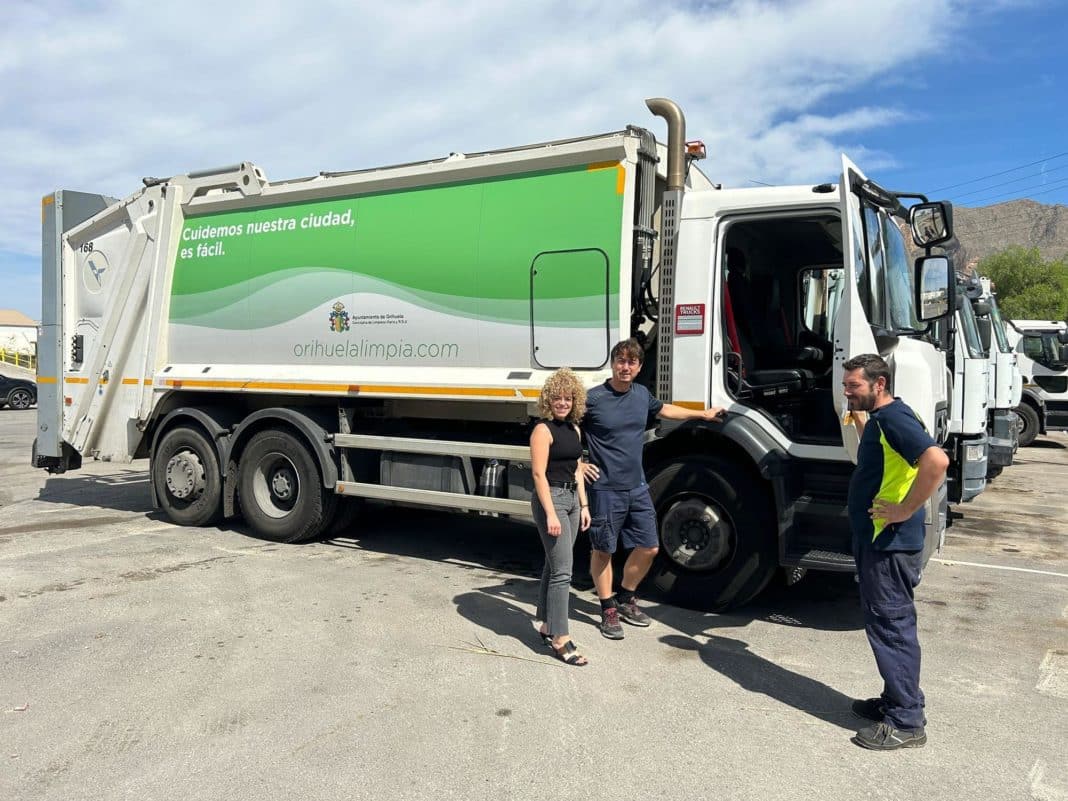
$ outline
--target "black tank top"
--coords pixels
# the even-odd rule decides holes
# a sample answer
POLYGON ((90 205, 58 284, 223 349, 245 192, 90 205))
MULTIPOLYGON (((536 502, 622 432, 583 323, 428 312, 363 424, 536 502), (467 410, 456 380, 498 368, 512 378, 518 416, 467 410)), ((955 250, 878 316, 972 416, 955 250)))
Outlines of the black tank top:
POLYGON ((549 481, 564 482, 574 482, 578 459, 581 455, 581 442, 573 423, 566 421, 553 420, 543 421, 548 427, 552 436, 552 442, 550 446, 546 476, 549 481))

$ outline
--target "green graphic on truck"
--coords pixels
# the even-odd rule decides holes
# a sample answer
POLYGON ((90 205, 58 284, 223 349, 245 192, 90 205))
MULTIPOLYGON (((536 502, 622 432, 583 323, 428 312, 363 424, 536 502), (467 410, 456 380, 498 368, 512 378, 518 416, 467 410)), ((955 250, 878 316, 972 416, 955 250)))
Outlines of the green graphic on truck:
POLYGON ((319 200, 187 218, 182 229, 170 298, 171 358, 178 362, 278 363, 416 365, 447 361, 449 366, 513 366, 517 347, 531 351, 533 366, 553 367, 538 358, 567 341, 571 367, 597 367, 604 363, 609 332, 618 329, 619 278, 625 215, 620 163, 613 163, 485 179, 455 184, 319 200))

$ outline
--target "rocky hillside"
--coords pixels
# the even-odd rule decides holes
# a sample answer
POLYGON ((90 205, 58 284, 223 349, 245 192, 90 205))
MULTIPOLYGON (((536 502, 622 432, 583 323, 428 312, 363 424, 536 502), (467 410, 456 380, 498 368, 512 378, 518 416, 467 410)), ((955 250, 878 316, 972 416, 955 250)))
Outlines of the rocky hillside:
POLYGON ((960 246, 957 264, 966 265, 1011 246, 1037 247, 1045 260, 1068 258, 1068 206, 1043 204, 1030 200, 1018 200, 984 207, 954 206, 954 227, 960 246))

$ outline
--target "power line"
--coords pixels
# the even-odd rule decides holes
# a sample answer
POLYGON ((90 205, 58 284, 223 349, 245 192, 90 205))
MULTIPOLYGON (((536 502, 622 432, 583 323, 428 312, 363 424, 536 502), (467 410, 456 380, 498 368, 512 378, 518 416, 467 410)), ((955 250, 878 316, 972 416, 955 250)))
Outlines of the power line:
POLYGON ((972 202, 984 202, 997 201, 1001 199, 1013 199, 1015 200, 1026 199, 1056 191, 1063 191, 1066 187, 1063 185, 1068 184, 1068 178, 1064 179, 1060 179, 1052 184, 1039 184, 1032 187, 1026 187, 1012 192, 995 195, 988 198, 978 198, 972 202), (1040 192, 1031 192, 1030 189, 1036 189, 1043 187, 1050 187, 1040 192))
POLYGON ((928 194, 932 194, 963 186, 969 185, 981 181, 1007 174, 1022 169, 1033 166, 1068 155, 1068 150, 1061 153, 999 172, 956 184, 931 190, 928 194))
POLYGON ((978 190, 974 190, 956 196, 957 199, 970 195, 979 194, 1002 186, 1006 186, 1010 184, 1016 183, 1064 169, 1068 169, 1068 163, 1042 172, 1029 174, 1020 178, 1015 179, 986 187, 978 190))

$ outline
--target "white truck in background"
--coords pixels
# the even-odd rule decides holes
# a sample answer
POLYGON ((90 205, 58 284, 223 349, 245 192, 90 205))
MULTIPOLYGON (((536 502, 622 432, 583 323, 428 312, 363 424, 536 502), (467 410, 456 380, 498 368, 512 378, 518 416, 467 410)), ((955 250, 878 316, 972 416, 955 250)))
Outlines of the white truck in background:
POLYGON ((1014 410, 1021 403, 1023 383, 1014 348, 1010 342, 991 282, 988 278, 979 276, 975 279, 979 288, 978 297, 972 301, 981 339, 988 356, 990 373, 987 426, 989 441, 988 479, 996 478, 1006 467, 1011 465, 1019 444, 1017 418, 1014 410))
POLYGON ((934 327, 938 340, 945 350, 950 377, 950 407, 948 421, 948 434, 944 447, 950 460, 947 476, 949 502, 957 504, 971 501, 985 490, 988 468, 987 402, 990 382, 988 357, 983 347, 972 303, 977 289, 957 275, 955 314, 940 321, 934 327))
POLYGON ((1021 402, 1015 407, 1019 431, 1019 444, 1023 447, 1030 446, 1038 435, 1053 431, 1068 430, 1068 326, 1064 321, 1048 320, 1011 320, 1008 329, 1008 339, 1015 348, 1023 383, 1021 402))
MULTIPOLYGON (((947 368, 927 323, 953 313, 953 272, 930 248, 953 237, 949 204, 919 203, 906 212, 898 196, 874 184, 844 157, 840 184, 720 190, 694 164, 704 146, 686 142, 684 115, 673 102, 654 98, 647 106, 669 123, 666 148, 643 128, 404 165, 272 182, 252 163, 154 180, 124 199, 60 190, 43 199, 43 311, 35 465, 55 473, 78 468, 84 457, 124 461, 147 456, 153 501, 174 522, 200 526, 240 515, 258 537, 287 542, 306 540, 358 521, 358 498, 530 517, 527 434, 542 381, 556 366, 572 366, 593 386, 609 377, 608 352, 614 341, 633 335, 645 341, 648 357, 642 378, 659 398, 693 408, 723 405, 731 412, 724 422, 663 426, 649 437, 645 458, 662 544, 651 579, 677 603, 721 609, 750 600, 783 567, 796 579, 807 569, 854 570, 844 501, 858 443, 855 428, 843 422, 842 362, 858 353, 881 352, 894 369, 894 393, 907 401, 940 442, 947 436, 947 368), (895 220, 904 218, 925 255, 911 262, 895 220), (743 253, 746 267, 727 279, 727 251, 743 253)), ((927 504, 927 554, 940 545, 947 518, 945 486, 927 504)))

